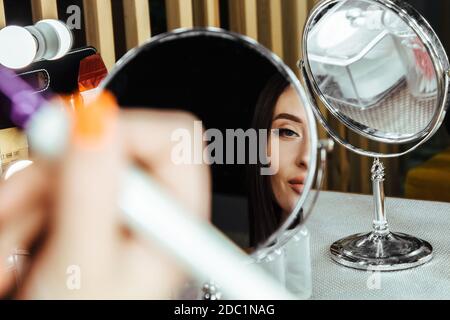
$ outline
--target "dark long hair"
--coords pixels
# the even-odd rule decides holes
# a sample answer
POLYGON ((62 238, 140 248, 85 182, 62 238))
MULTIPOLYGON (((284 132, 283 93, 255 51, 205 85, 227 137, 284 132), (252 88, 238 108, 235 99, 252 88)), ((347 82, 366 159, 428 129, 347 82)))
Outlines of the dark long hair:
MULTIPOLYGON (((260 162, 255 165, 249 165, 248 175, 249 195, 249 214, 250 236, 250 246, 255 247, 265 241, 279 228, 281 221, 281 209, 276 200, 272 188, 269 175, 261 175, 261 169, 265 166, 260 162)), ((279 98, 289 85, 289 81, 281 73, 276 73, 268 82, 261 93, 258 100, 252 124, 252 128, 257 130, 266 129, 269 136, 271 133, 272 122, 276 105, 279 98)), ((267 143, 264 151, 259 153, 267 156, 267 143)))

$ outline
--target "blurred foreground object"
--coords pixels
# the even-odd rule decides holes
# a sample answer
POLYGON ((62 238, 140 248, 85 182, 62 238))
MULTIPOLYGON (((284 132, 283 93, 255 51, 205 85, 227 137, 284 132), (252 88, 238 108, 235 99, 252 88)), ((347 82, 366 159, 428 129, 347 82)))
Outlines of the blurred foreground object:
POLYGON ((12 69, 22 69, 36 61, 43 60, 56 60, 61 58, 68 53, 72 47, 73 41, 72 34, 69 28, 63 22, 56 20, 47 19, 40 21, 33 26, 22 27, 18 26, 8 26, 0 30, 0 64, 12 69))

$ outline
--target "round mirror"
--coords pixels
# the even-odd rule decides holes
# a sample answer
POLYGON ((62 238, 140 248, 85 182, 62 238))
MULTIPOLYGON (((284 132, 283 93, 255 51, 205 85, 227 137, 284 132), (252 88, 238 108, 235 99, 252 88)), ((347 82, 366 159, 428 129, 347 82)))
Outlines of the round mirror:
POLYGON ((263 248, 283 243, 283 236, 305 219, 302 208, 313 184, 316 168, 317 146, 317 135, 313 114, 302 88, 290 69, 269 51, 250 39, 218 29, 177 30, 157 37, 141 47, 132 51, 124 57, 103 84, 104 88, 114 93, 120 105, 135 108, 175 109, 191 113, 199 120, 192 125, 205 146, 198 157, 190 153, 195 141, 174 133, 172 139, 177 161, 184 164, 206 163, 210 165, 212 177, 212 222, 245 251, 257 255, 263 248))
POLYGON ((334 260, 346 266, 361 269, 389 271, 415 267, 432 259, 432 246, 427 242, 404 234, 391 232, 386 219, 383 183, 385 176, 384 167, 379 158, 393 157, 403 155, 415 149, 429 139, 441 125, 446 113, 447 105, 449 62, 441 43, 427 22, 410 6, 400 1, 382 0, 326 0, 320 2, 313 10, 304 30, 302 72, 308 87, 310 101, 314 104, 315 113, 329 133, 342 145, 359 154, 375 158, 372 170, 372 181, 375 200, 375 213, 372 233, 355 235, 339 241, 332 245, 331 252, 334 260), (383 154, 353 145, 338 134, 328 123, 327 116, 333 116, 354 132, 373 141, 406 146, 407 150, 394 154, 383 154), (326 116, 315 102, 314 96, 318 96, 326 108, 326 116))
MULTIPOLYGON (((319 96, 329 112, 353 131, 371 140, 395 144, 415 142, 429 138, 442 122, 445 114, 448 84, 446 75, 449 65, 445 52, 437 37, 424 19, 407 4, 382 0, 327 0, 321 2, 313 11, 305 28, 304 45, 304 70, 315 93, 319 96)), ((378 154, 379 158, 387 155, 378 154)))

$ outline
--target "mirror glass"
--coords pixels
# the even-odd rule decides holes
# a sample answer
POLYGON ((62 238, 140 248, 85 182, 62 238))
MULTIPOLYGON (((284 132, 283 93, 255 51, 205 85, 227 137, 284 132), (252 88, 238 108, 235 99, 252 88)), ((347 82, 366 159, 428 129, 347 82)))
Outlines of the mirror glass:
POLYGON ((34 89, 36 93, 39 93, 44 91, 48 89, 50 85, 50 77, 47 71, 43 69, 39 69, 41 70, 37 70, 19 74, 19 76, 29 84, 34 89))
MULTIPOLYGON (((311 146, 310 122, 313 117, 311 112, 306 112, 298 90, 298 82, 292 82, 285 66, 268 51, 257 44, 230 33, 212 30, 181 31, 159 37, 124 57, 110 77, 105 80, 104 87, 115 94, 121 106, 133 108, 149 108, 186 111, 196 116, 201 122, 193 125, 203 129, 203 140, 207 146, 202 161, 209 161, 212 175, 212 219, 214 224, 245 251, 251 253, 276 232, 287 219, 300 213, 299 199, 306 195, 312 183, 310 168, 315 168, 315 163, 311 163, 311 146)), ((190 157, 186 161, 199 161, 190 157)), ((174 146, 180 143, 175 139, 174 146)), ((290 228, 297 227, 295 222, 290 228)))
POLYGON ((439 84, 433 61, 426 47, 419 36, 402 18, 390 9, 374 1, 360 0, 329 2, 329 6, 322 11, 311 24, 307 38, 307 58, 315 84, 329 110, 351 129, 370 138, 384 142, 411 142, 421 138, 421 134, 431 126, 440 107, 439 84))

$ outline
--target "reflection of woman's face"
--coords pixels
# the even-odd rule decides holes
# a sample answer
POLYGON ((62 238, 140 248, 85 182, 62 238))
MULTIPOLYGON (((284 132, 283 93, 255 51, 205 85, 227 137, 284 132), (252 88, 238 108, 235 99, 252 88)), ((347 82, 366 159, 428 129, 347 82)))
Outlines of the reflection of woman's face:
POLYGON ((279 206, 282 210, 282 216, 283 220, 293 211, 303 191, 305 181, 307 177, 309 164, 309 148, 308 125, 304 107, 301 102, 295 89, 290 85, 283 93, 277 101, 274 112, 271 129, 272 129, 271 139, 278 139, 279 152, 270 152, 272 168, 278 168, 278 172, 271 177, 271 184, 274 197, 279 206))

